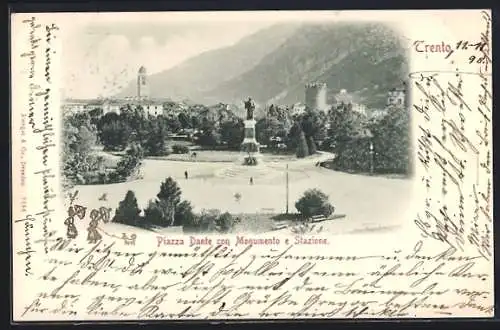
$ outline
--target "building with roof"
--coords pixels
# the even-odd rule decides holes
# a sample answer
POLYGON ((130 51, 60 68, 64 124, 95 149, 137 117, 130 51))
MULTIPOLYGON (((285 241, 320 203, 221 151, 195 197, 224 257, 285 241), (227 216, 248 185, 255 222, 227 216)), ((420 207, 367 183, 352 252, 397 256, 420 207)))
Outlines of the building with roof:
POLYGON ((138 71, 137 80, 137 96, 117 99, 117 98, 96 99, 88 100, 73 100, 69 99, 65 100, 63 107, 64 111, 70 113, 89 111, 100 107, 103 111, 103 115, 110 113, 114 113, 119 114, 121 108, 126 106, 141 107, 146 115, 154 116, 163 115, 164 109, 163 102, 160 100, 154 100, 149 97, 149 88, 147 78, 147 72, 144 66, 141 66, 138 71))
POLYGON ((395 88, 391 89, 388 93, 387 100, 387 106, 397 106, 404 107, 406 104, 406 89, 403 87, 397 87, 399 88, 395 88))
POLYGON ((365 105, 354 101, 354 97, 349 93, 348 93, 346 89, 341 89, 339 93, 335 95, 336 105, 343 104, 350 105, 352 111, 358 112, 359 113, 365 116, 367 115, 367 109, 365 105))

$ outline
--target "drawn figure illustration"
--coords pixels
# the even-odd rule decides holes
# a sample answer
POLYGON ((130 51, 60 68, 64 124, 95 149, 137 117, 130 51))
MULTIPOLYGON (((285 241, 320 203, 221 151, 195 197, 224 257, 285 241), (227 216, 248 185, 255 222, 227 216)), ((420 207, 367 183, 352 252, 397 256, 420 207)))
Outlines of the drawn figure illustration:
POLYGON ((102 237, 100 233, 99 233, 97 229, 99 221, 99 220, 103 219, 102 218, 103 213, 98 210, 95 209, 91 211, 90 216, 91 220, 88 227, 88 234, 87 241, 92 244, 97 242, 102 239, 102 237))
POLYGON ((74 224, 74 217, 71 216, 67 218, 64 223, 67 227, 67 238, 69 239, 73 239, 77 237, 78 236, 78 232, 75 225, 74 224))
POLYGON ((137 237, 135 233, 130 234, 128 237, 126 233, 122 233, 122 238, 126 246, 127 245, 135 245, 136 240, 136 236, 137 237))
POLYGON ((96 220, 92 220, 89 224, 88 230, 88 234, 87 241, 92 244, 97 243, 100 239, 101 241, 102 237, 98 231, 97 228, 98 223, 96 220))

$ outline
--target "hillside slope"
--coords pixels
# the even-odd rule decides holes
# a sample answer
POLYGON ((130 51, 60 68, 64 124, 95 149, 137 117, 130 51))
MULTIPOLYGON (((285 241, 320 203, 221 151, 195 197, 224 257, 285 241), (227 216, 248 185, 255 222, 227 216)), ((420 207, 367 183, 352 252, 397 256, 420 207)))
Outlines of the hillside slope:
MULTIPOLYGON (((153 98, 168 98, 176 100, 188 99, 195 100, 201 100, 206 99, 207 91, 224 82, 239 76, 256 65, 267 55, 271 53, 278 47, 299 27, 295 24, 288 24, 284 25, 277 25, 264 29, 244 38, 234 45, 206 52, 192 58, 168 70, 149 76, 150 93, 153 98)), ((123 91, 119 93, 118 97, 135 96, 136 92, 136 82, 132 81, 123 91)), ((216 97, 213 103, 219 102, 216 97)))
POLYGON ((268 55, 254 68, 238 77, 221 84, 205 94, 219 99, 225 102, 234 102, 246 95, 251 95, 259 103, 275 102, 284 103, 304 102, 304 84, 315 81, 327 82, 330 101, 341 88, 354 94, 369 107, 380 107, 385 104, 386 94, 389 89, 400 84, 408 74, 406 55, 398 40, 397 35, 390 29, 384 26, 375 24, 343 24, 313 25, 304 26, 272 53, 268 55))
MULTIPOLYGON (((242 100, 250 96, 259 104, 270 103, 290 104, 304 101, 304 89, 306 83, 318 81, 327 83, 330 103, 341 89, 345 89, 361 102, 371 108, 382 108, 385 104, 388 90, 401 84, 406 79, 408 72, 408 63, 405 51, 396 32, 384 25, 373 23, 328 23, 324 24, 276 25, 245 38, 235 45, 201 54, 169 70, 153 75, 149 78, 152 97, 162 98, 166 97, 176 100, 186 99, 205 104, 215 104, 219 102, 241 105, 242 100)), ((135 81, 120 96, 135 94, 135 81)))

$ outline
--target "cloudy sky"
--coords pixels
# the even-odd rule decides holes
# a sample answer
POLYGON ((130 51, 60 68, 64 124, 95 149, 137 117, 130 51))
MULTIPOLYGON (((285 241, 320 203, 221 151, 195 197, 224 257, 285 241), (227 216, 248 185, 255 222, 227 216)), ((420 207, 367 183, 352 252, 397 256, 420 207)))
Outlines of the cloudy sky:
POLYGON ((234 44, 242 38, 270 25, 270 22, 195 22, 150 22, 146 21, 126 22, 104 22, 97 20, 93 22, 89 22, 71 30, 71 34, 67 34, 63 43, 63 59, 64 91, 65 97, 80 98, 94 98, 100 96, 113 95, 131 80, 135 78, 139 67, 144 64, 149 74, 155 73, 172 67, 191 57, 206 51, 234 44))

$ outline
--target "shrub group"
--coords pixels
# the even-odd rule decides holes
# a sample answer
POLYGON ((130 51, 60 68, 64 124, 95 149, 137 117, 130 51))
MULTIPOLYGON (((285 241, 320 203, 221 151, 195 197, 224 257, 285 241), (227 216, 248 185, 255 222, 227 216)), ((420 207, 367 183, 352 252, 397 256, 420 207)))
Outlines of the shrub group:
POLYGON ((228 233, 233 229, 235 222, 233 216, 229 213, 221 213, 217 210, 212 210, 204 211, 198 215, 193 212, 193 208, 189 201, 183 200, 180 188, 173 178, 169 177, 161 183, 160 190, 154 200, 150 200, 142 215, 137 203, 134 192, 128 191, 124 199, 119 204, 114 216, 113 221, 118 223, 145 228, 159 227, 182 226, 183 231, 196 233, 209 232, 228 233))
POLYGON ((298 211, 305 217, 310 217, 318 215, 324 215, 326 218, 333 214, 335 209, 333 205, 329 202, 329 198, 326 194, 321 191, 317 189, 311 189, 306 191, 302 197, 296 202, 295 206, 298 211))
POLYGON ((185 145, 179 145, 177 144, 172 146, 172 150, 174 154, 185 154, 189 153, 189 147, 185 145))

